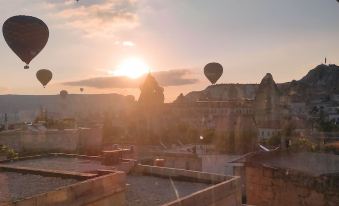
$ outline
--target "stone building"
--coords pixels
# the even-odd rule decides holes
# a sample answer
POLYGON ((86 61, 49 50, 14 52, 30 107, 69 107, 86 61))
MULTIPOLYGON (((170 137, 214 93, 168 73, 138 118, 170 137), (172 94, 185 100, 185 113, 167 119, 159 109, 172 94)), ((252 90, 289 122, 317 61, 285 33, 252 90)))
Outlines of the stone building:
POLYGON ((261 206, 272 206, 301 205, 316 206, 327 205, 332 206, 339 205, 339 156, 330 154, 312 153, 299 153, 277 152, 262 152, 248 157, 245 163, 246 185, 247 204, 261 206))

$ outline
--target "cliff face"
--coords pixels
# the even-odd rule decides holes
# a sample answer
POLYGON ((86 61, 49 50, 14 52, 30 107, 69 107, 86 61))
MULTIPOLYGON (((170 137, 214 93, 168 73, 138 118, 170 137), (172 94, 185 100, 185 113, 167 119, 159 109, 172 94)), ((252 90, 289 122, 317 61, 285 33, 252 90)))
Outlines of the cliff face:
POLYGON ((256 93, 256 97, 259 94, 264 93, 262 94, 273 93, 279 93, 279 90, 273 78, 272 74, 268 73, 264 76, 264 77, 259 85, 257 90, 256 93))
POLYGON ((257 90, 258 85, 256 84, 218 84, 216 85, 212 85, 208 86, 205 90, 199 91, 195 91, 191 92, 184 96, 186 102, 192 102, 200 100, 231 100, 250 99, 254 99, 255 95, 255 91, 257 90))
MULTIPOLYGON (((309 73, 299 80, 294 80, 290 82, 282 83, 276 85, 274 90, 279 89, 282 96, 296 96, 300 97, 304 101, 308 101, 314 99, 317 95, 322 94, 329 95, 334 93, 339 94, 339 66, 331 64, 327 65, 321 64, 316 67, 308 72, 309 73)), ((271 83, 272 75, 268 74, 264 78, 260 85, 256 84, 220 84, 208 86, 205 90, 199 91, 190 92, 184 97, 186 101, 195 101, 208 98, 210 100, 221 100, 244 99, 255 99, 258 90, 263 90, 259 87, 270 87, 273 85, 271 83)))

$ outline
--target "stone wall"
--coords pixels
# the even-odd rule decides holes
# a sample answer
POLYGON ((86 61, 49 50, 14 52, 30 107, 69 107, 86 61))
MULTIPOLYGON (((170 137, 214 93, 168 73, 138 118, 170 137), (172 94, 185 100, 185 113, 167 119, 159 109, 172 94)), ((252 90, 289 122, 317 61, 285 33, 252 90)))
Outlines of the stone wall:
POLYGON ((202 158, 197 155, 193 154, 175 153, 163 153, 155 155, 157 156, 155 157, 160 158, 165 160, 165 167, 182 169, 200 171, 202 171, 202 158))
POLYGON ((36 131, 4 131, 0 132, 0 144, 6 145, 12 148, 18 152, 23 154, 27 154, 47 152, 55 152, 76 153, 81 152, 85 154, 88 151, 96 151, 100 152, 102 135, 101 134, 101 128, 96 128, 94 129, 80 129, 58 130, 36 131))
POLYGON ((96 155, 101 154, 102 148, 102 128, 92 128, 90 129, 80 129, 79 132, 79 137, 78 148, 78 153, 88 155, 96 155))
POLYGON ((315 177, 295 171, 271 168, 260 166, 246 165, 246 189, 247 203, 251 205, 262 206, 285 206, 287 205, 292 206, 296 205, 319 206, 325 205, 330 206, 334 206, 339 205, 339 180, 338 176, 323 176, 315 177))

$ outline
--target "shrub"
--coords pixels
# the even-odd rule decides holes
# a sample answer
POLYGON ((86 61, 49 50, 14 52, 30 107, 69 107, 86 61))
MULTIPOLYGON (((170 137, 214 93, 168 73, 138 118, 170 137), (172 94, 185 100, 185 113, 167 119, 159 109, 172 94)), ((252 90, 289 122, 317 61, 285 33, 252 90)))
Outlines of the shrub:
POLYGON ((14 159, 18 158, 18 154, 15 150, 4 145, 0 145, 0 155, 6 156, 8 160, 9 159, 14 159))

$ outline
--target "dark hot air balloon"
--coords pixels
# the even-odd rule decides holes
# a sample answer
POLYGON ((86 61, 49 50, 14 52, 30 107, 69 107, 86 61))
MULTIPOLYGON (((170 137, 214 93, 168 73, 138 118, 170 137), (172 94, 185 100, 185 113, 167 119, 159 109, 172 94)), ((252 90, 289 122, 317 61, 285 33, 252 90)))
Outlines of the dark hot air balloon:
POLYGON ((51 71, 46 69, 42 69, 38 71, 37 70, 36 76, 37 78, 43 86, 44 87, 49 83, 52 78, 53 75, 51 71))
POLYGON ((84 88, 80 88, 80 91, 83 92, 84 90, 84 88))
POLYGON ((11 17, 4 22, 3 27, 3 35, 8 45, 13 51, 22 61, 26 63, 25 69, 28 69, 30 67, 28 65, 34 57, 38 55, 40 51, 44 48, 48 40, 49 35, 49 31, 47 25, 41 20, 35 17, 29 16, 20 15, 11 17))
POLYGON ((208 63, 204 68, 204 73, 208 80, 213 84, 215 84, 222 75, 223 73, 223 68, 221 64, 213 62, 214 63, 208 63))
POLYGON ((65 90, 61 90, 60 92, 60 96, 63 98, 67 98, 66 97, 68 94, 69 93, 65 90))

